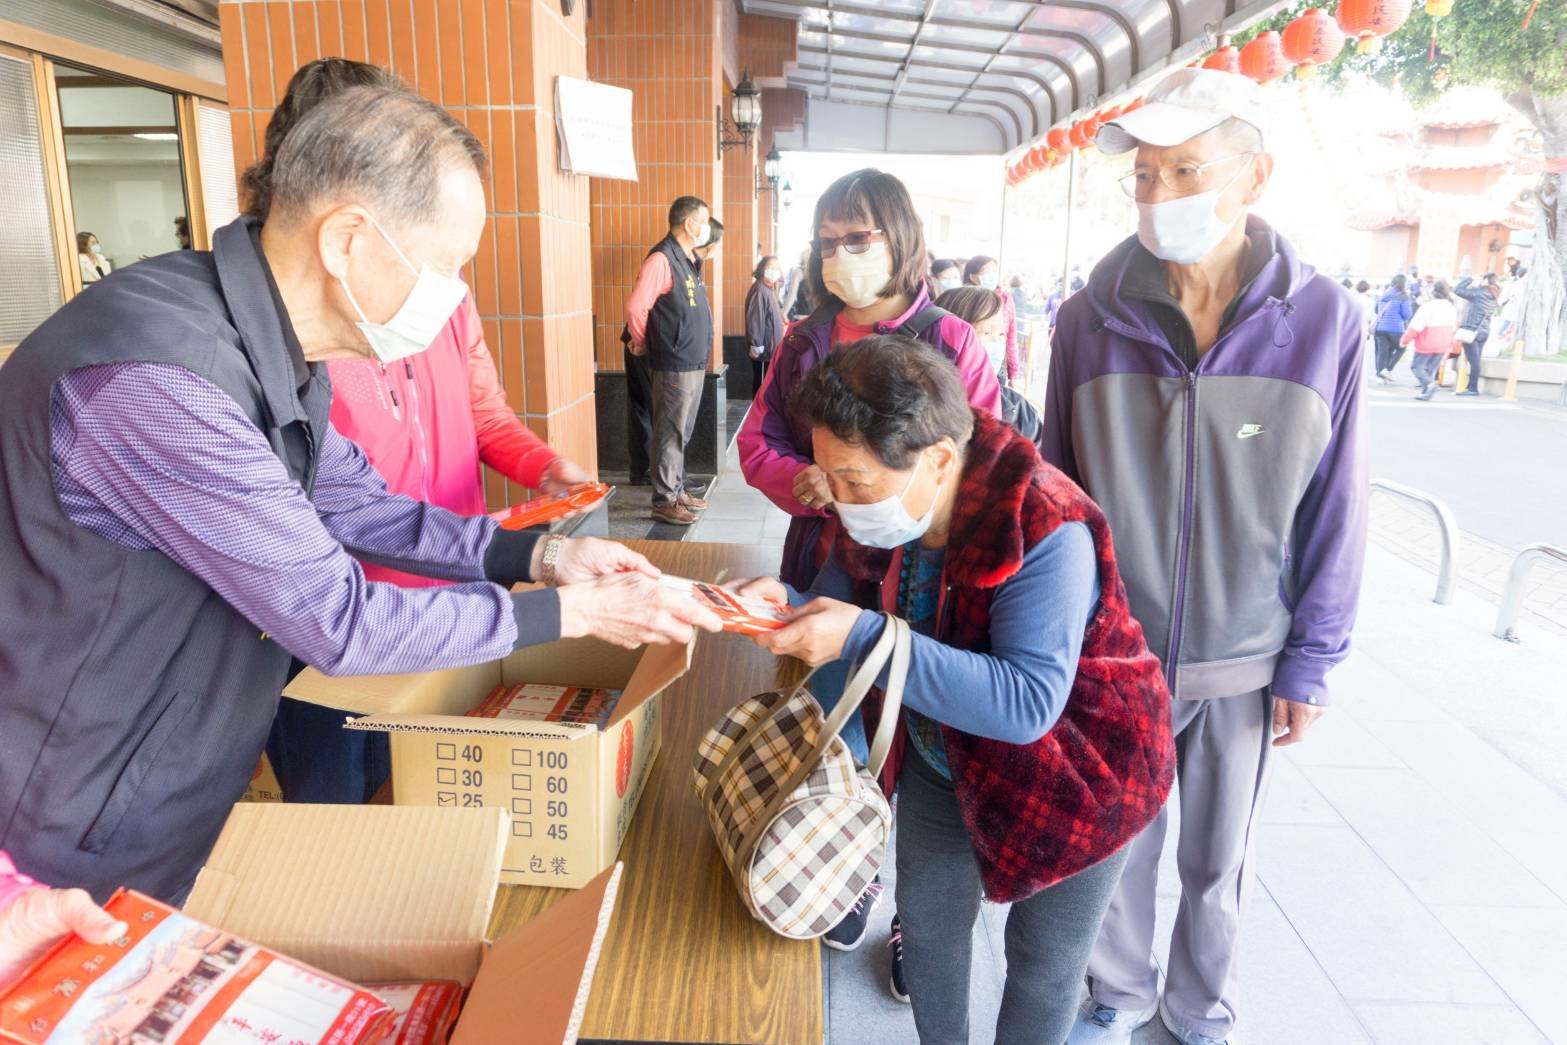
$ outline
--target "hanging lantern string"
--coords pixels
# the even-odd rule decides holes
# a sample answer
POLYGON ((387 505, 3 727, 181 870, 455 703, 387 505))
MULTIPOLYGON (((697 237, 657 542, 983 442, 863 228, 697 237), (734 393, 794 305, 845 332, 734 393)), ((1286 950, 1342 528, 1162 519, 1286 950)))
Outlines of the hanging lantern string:
POLYGON ((1539 5, 1539 0, 1533 0, 1533 2, 1528 10, 1524 19, 1521 25, 1521 30, 1527 30, 1531 22, 1533 16, 1539 5))

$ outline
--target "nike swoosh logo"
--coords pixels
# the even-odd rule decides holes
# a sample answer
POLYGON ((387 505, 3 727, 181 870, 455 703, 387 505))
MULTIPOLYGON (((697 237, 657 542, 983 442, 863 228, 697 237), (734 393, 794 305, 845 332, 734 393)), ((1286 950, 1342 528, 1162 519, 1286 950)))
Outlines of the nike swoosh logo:
POLYGON ((1252 424, 1247 424, 1242 426, 1237 433, 1237 438, 1242 439, 1248 439, 1265 433, 1266 430, 1260 425, 1252 424))

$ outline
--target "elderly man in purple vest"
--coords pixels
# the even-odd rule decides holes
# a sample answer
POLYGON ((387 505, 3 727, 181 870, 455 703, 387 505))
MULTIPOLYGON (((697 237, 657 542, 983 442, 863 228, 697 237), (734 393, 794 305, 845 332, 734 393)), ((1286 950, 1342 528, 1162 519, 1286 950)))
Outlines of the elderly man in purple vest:
POLYGON ((1138 207, 1138 233, 1110 253, 1059 313, 1046 408, 1046 456, 1080 483, 1108 515, 1131 606, 1167 673, 1179 756, 1181 906, 1175 922, 1162 999, 1153 954, 1155 878, 1168 820, 1164 813, 1135 843, 1088 969, 1089 997, 1069 1040, 1074 1045, 1123 1043, 1157 1012, 1182 1045, 1218 1045, 1230 1041, 1238 1010, 1235 961, 1239 929, 1252 879, 1252 842, 1276 747, 1301 741, 1329 702, 1325 675, 1346 656, 1360 588, 1368 492, 1360 416, 1361 308, 1348 292, 1301 261, 1287 241, 1247 210, 1260 198, 1274 167, 1265 147, 1260 89, 1246 77, 1216 71, 1184 69, 1165 78, 1143 106, 1103 127, 1097 143, 1107 154, 1137 152, 1121 183, 1138 207))

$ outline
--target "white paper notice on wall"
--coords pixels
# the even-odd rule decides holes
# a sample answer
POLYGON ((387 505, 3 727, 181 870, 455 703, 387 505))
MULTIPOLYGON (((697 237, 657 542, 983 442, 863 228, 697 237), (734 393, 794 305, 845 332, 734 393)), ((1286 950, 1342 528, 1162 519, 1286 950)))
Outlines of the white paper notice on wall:
POLYGON ((556 80, 555 107, 561 169, 566 172, 622 180, 638 180, 632 138, 632 92, 627 89, 581 79, 559 76, 556 80))

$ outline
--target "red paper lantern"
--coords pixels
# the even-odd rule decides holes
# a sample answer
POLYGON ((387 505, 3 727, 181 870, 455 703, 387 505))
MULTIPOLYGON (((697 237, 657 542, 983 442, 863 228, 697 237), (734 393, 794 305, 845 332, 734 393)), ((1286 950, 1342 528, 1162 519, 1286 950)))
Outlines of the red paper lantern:
POLYGON ((1047 134, 1046 141, 1049 148, 1056 153, 1061 153, 1068 149, 1071 145, 1068 128, 1054 128, 1047 134))
POLYGON ((1280 78, 1291 70, 1291 63, 1284 53, 1279 33, 1271 30, 1260 34, 1242 49, 1240 58, 1241 72, 1262 84, 1280 78))
POLYGON ((1087 148, 1092 146, 1102 125, 1102 120, 1098 114, 1094 114, 1083 121, 1083 135, 1084 143, 1080 148, 1087 148))
POLYGON ((1381 38, 1395 31, 1402 26, 1409 16, 1411 9, 1411 0, 1341 0, 1337 18, 1340 27, 1350 36, 1358 40, 1357 50, 1361 53, 1373 53, 1380 48, 1381 38))
POLYGON ((1086 121, 1080 121, 1073 124, 1070 129, 1068 135, 1070 145, 1074 148, 1083 148, 1087 146, 1088 142, 1084 134, 1086 121))
POLYGON ((1282 48, 1287 59, 1296 65, 1297 78, 1309 78, 1315 76, 1316 66, 1334 60, 1343 49, 1346 37, 1339 25, 1322 8, 1309 8, 1287 25, 1281 35, 1282 48))
POLYGON ((1045 149, 1041 146, 1036 145, 1027 152, 1027 165, 1030 170, 1038 170, 1043 168, 1045 164, 1045 149))
POLYGON ((1240 51, 1232 46, 1226 45, 1217 49, 1202 62, 1202 67, 1237 74, 1241 74, 1240 51))
POLYGON ((1139 97, 1126 105, 1121 112, 1123 116, 1141 108, 1145 102, 1144 97, 1139 97))

